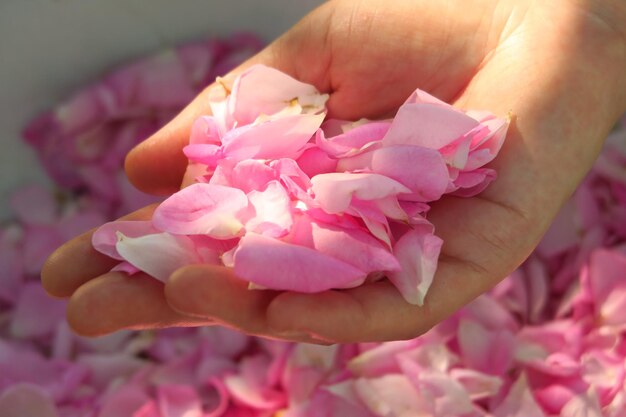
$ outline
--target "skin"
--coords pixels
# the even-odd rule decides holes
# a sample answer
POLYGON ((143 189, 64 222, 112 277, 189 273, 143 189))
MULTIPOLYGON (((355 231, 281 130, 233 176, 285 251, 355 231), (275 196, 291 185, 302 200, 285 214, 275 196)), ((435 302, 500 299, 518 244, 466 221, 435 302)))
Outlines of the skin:
MULTIPOLYGON (((434 205, 428 216, 445 242, 434 282, 422 308, 407 304, 391 284, 383 281, 353 289, 310 294, 269 291, 251 291, 226 268, 211 266, 188 266, 176 272, 165 286, 147 276, 128 277, 120 273, 107 273, 115 262, 90 247, 90 232, 65 244, 48 259, 42 274, 44 288, 53 296, 70 297, 67 319, 76 332, 85 335, 101 335, 125 328, 136 329, 223 324, 250 334, 296 341, 327 343, 407 339, 420 335, 493 286, 513 270, 531 253, 558 211, 593 164, 608 132, 626 107, 626 4, 621 0, 500 0, 403 0, 339 1, 325 3, 252 59, 234 71, 230 77, 255 62, 273 66, 330 94, 328 105, 330 117, 348 119, 389 117, 415 88, 420 88, 461 108, 487 110, 501 116, 513 113, 513 121, 502 152, 491 165, 500 176, 482 195, 468 199, 446 197, 434 205)), ((181 151, 188 139, 191 122, 200 114, 208 114, 207 89, 167 126, 133 150, 126 159, 126 172, 133 183, 144 191, 165 194, 177 191, 183 178, 187 163, 181 151)), ((134 219, 148 219, 151 208, 129 215, 134 219)))

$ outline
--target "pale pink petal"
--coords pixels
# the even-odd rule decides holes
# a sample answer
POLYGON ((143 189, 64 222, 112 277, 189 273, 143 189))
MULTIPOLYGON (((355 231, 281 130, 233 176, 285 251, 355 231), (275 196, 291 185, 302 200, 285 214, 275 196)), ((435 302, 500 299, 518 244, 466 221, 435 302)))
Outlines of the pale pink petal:
POLYGON ((308 206, 314 205, 312 197, 308 194, 311 187, 311 180, 303 171, 293 159, 286 158, 283 158, 270 162, 270 167, 275 170, 281 182, 292 197, 303 202, 308 206))
POLYGON ((168 233, 151 234, 135 238, 128 237, 118 231, 118 241, 116 245, 117 252, 128 262, 134 266, 162 282, 166 282, 171 274, 178 269, 187 265, 201 263, 200 257, 195 250, 195 246, 189 237, 173 235, 168 233))
POLYGON ((495 170, 487 168, 481 168, 471 171, 466 171, 460 172, 457 178, 452 182, 455 189, 455 191, 451 194, 460 197, 471 197, 480 193, 492 182, 496 179, 497 175, 495 170))
POLYGON ((185 385, 160 385, 157 389, 158 406, 162 417, 203 417, 201 401, 194 387, 185 385))
POLYGON ((497 406, 493 412, 494 417, 546 417, 546 415, 541 409, 535 400, 528 386, 527 379, 523 373, 517 380, 510 390, 507 396, 502 403, 497 406))
POLYGON ((408 410, 414 410, 416 414, 420 412, 427 415, 430 410, 421 396, 406 376, 399 374, 391 374, 376 378, 359 378, 354 381, 354 388, 360 401, 375 415, 380 417, 395 416, 400 416, 408 410))
POLYGON ((3 392, 0 396, 0 415, 3 417, 60 417, 54 402, 41 388, 34 385, 28 384, 16 384, 3 392))
POLYGON ((316 112, 324 110, 325 99, 314 86, 303 83, 275 69, 261 65, 254 65, 241 74, 234 83, 229 101, 229 106, 234 118, 240 126, 254 122, 261 115, 272 115, 282 110, 296 100, 300 106, 313 106, 311 111, 316 112))
POLYGON ((262 122, 258 124, 239 127, 226 133, 222 139, 224 154, 237 160, 242 160, 251 158, 262 159, 297 158, 304 150, 305 146, 319 127, 324 117, 323 114, 315 115, 301 114, 262 122))
POLYGON ((366 273, 386 271, 399 271, 400 265, 396 259, 390 252, 388 248, 379 241, 368 234, 365 230, 356 228, 344 229, 333 225, 315 221, 311 217, 304 215, 297 218, 290 235, 284 239, 289 243, 305 246, 349 264, 366 273))
POLYGON ((339 288, 352 287, 361 283, 365 280, 366 273, 349 264, 310 248, 286 243, 279 240, 256 234, 247 234, 242 238, 234 256, 234 269, 235 275, 247 281, 269 288, 280 290, 289 290, 308 293, 324 291, 333 288, 339 288), (279 268, 268 268, 267 265, 279 265, 279 268))
POLYGON ((464 167, 465 170, 472 170, 483 166, 494 159, 500 150, 504 142, 510 123, 510 118, 497 118, 489 113, 480 118, 468 111, 468 114, 480 121, 482 127, 487 128, 487 134, 482 134, 474 135, 471 145, 467 163, 464 167))
POLYGON ((417 89, 406 99, 405 104, 409 104, 420 103, 425 104, 440 105, 446 107, 450 107, 450 105, 434 96, 420 89, 417 89))
POLYGON ((626 324, 626 281, 624 280, 623 271, 626 271, 626 255, 606 249, 599 249, 592 254, 589 273, 591 292, 597 313, 602 321, 607 324, 618 325, 622 325, 626 324))
POLYGON ((400 145, 412 145, 425 147, 438 150, 464 135, 478 125, 477 121, 449 105, 421 103, 408 103, 400 107, 393 121, 389 130, 383 139, 383 146, 400 145))
POLYGON ((276 180, 269 183, 264 191, 252 191, 248 194, 248 198, 255 211, 254 215, 245 225, 246 231, 261 234, 271 237, 279 237, 288 233, 293 223, 291 203, 289 196, 283 187, 276 180))
POLYGON ((424 370, 412 362, 403 360, 401 363, 403 372, 409 379, 423 398, 432 404, 433 414, 437 416, 461 416, 470 415, 475 408, 470 399, 469 394, 465 391, 464 386, 443 372, 431 371, 424 370))
POLYGON ((116 379, 128 378, 147 365, 146 361, 122 352, 114 353, 85 353, 81 354, 75 359, 76 363, 81 364, 89 369, 89 381, 92 386, 100 391, 104 391, 114 383, 116 379))
POLYGON ((152 221, 156 228, 170 233, 191 235, 198 234, 205 234, 218 239, 228 239, 238 236, 242 231, 243 225, 238 216, 240 212, 248 207, 248 199, 242 191, 234 188, 216 185, 198 183, 189 186, 176 193, 163 202, 154 212, 152 221))
POLYGON ((437 262, 443 241, 432 233, 432 228, 424 227, 419 227, 403 235, 395 244, 393 250, 394 254, 400 263, 402 270, 388 273, 388 278, 398 289, 407 302, 418 305, 423 305, 424 299, 431 284, 437 268, 437 262))
POLYGON ((258 410, 275 410, 281 407, 285 402, 285 397, 283 393, 274 389, 267 384, 267 374, 270 363, 266 356, 259 355, 255 355, 243 359, 240 363, 240 373, 226 376, 223 381, 230 394, 239 401, 248 406, 258 410))
POLYGON ((327 121, 322 125, 322 129, 316 137, 316 145, 327 154, 334 158, 344 158, 356 155, 378 145, 389 129, 391 123, 387 121, 376 122, 376 121, 371 122, 367 121, 361 124, 359 122, 351 123, 346 123, 339 127, 340 132, 331 132, 338 129, 335 127, 336 121, 327 121))
POLYGON ((371 173, 330 173, 315 176, 311 180, 313 193, 315 194, 315 200, 320 204, 323 209, 329 213, 340 213, 344 212, 348 209, 353 198, 355 198, 366 201, 379 199, 400 194, 408 194, 411 190, 400 183, 385 176, 371 173))
POLYGON ((513 349, 515 341, 513 334, 509 331, 505 329, 501 329, 490 331, 478 323, 470 320, 462 320, 459 326, 458 335, 459 350, 466 366, 484 373, 494 375, 502 375, 510 368, 513 358, 513 349))
POLYGON ((450 371, 450 376, 460 383, 473 401, 496 396, 500 390, 503 384, 503 379, 495 376, 489 375, 469 369, 461 368, 457 368, 450 371))
POLYGON ((290 403, 290 406, 281 417, 317 417, 330 416, 353 417, 375 417, 358 399, 355 395, 348 396, 343 393, 342 385, 350 385, 347 390, 352 390, 351 381, 346 381, 319 389, 314 392, 308 401, 299 406, 295 406, 290 403))
POLYGON ((601 417, 605 416, 594 392, 591 391, 585 395, 576 395, 563 407, 560 413, 560 417, 601 417))
POLYGON ((276 180, 278 177, 278 173, 264 162, 257 160, 250 159, 236 163, 229 174, 229 181, 231 186, 240 189, 246 193, 248 193, 254 190, 260 191, 265 189, 270 181, 276 180))
POLYGON ((153 226, 151 221, 113 221, 100 226, 92 236, 92 244, 96 250, 114 259, 121 260, 125 260, 118 252, 116 246, 118 241, 118 237, 117 233, 120 232, 125 236, 132 238, 140 237, 145 235, 158 233, 158 230, 153 226))
POLYGON ((347 368, 357 376, 364 377, 374 377, 392 373, 399 373, 400 369, 397 359, 397 354, 413 349, 421 343, 417 339, 412 339, 407 341, 394 341, 383 343, 372 349, 365 351, 351 360, 348 364, 347 368))
POLYGON ((383 175, 401 183, 411 190, 411 195, 402 197, 403 200, 419 201, 424 202, 437 200, 444 194, 450 180, 447 167, 440 153, 435 150, 417 146, 400 145, 381 148, 350 158, 339 160, 338 169, 342 171, 365 171, 383 175))

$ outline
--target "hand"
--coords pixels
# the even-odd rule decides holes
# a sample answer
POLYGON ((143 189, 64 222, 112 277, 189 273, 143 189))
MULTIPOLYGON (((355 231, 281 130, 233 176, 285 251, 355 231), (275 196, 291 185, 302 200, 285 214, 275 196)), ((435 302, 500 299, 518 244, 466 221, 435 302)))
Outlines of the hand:
MULTIPOLYGON (((560 208, 590 168, 610 128, 626 108, 626 85, 622 70, 626 65, 626 5, 620 0, 557 0, 550 2, 516 0, 424 1, 330 1, 316 10, 255 57, 234 71, 233 75, 256 62, 273 66, 330 94, 328 116, 345 119, 376 118, 392 115, 405 98, 417 87, 459 107, 489 111, 502 116, 512 111, 515 117, 503 150, 492 165, 499 173, 498 179, 478 197, 467 199, 447 197, 434 205, 428 217, 445 242, 434 282, 422 308, 407 304, 391 284, 379 282, 348 290, 309 294, 269 291, 251 291, 226 268, 211 266, 190 266, 176 272, 165 286, 147 276, 129 276, 107 272, 116 262, 92 250, 89 233, 67 243, 50 257, 43 271, 43 285, 54 296, 71 297, 68 309, 69 324, 80 334, 97 335, 125 328, 146 328, 220 323, 256 335, 290 340, 322 343, 389 340, 411 338, 424 332, 491 287, 516 268, 534 248, 560 208)), ((208 113, 207 89, 165 128, 130 152, 126 162, 127 173, 136 186, 149 192, 172 193, 179 188, 187 162, 180 149, 187 143, 191 122, 199 115, 208 113)), ((149 218, 148 209, 130 215, 131 219, 149 218)))

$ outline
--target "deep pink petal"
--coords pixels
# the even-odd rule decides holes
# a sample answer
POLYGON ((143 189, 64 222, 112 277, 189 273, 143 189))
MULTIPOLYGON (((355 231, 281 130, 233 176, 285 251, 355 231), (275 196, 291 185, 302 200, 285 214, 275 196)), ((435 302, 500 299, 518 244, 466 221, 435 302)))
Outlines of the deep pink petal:
POLYGON ((327 153, 316 147, 312 147, 305 150, 297 160, 297 164, 308 177, 312 177, 319 174, 335 172, 337 169, 337 160, 329 157, 327 153))

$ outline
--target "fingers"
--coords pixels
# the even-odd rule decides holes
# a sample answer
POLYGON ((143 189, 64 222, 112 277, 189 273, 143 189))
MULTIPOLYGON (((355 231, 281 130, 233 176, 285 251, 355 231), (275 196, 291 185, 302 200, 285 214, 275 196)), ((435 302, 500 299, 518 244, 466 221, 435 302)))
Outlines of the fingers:
POLYGON ((247 283, 236 278, 229 269, 215 266, 192 266, 183 268, 175 273, 165 287, 166 298, 173 308, 186 314, 225 324, 251 334, 312 343, 341 343, 383 341, 413 338, 423 333, 478 295, 487 289, 489 284, 462 262, 449 260, 441 262, 438 274, 423 307, 408 304, 388 281, 374 283, 348 290, 328 291, 316 294, 308 294, 247 289, 247 283))
POLYGON ((271 338, 310 343, 319 343, 326 344, 326 341, 312 336, 306 332, 283 327, 278 333, 267 319, 268 307, 280 292, 267 290, 248 290, 248 283, 234 276, 231 269, 219 266, 203 265, 183 267, 174 273, 165 287, 165 295, 168 302, 175 310, 187 315, 198 317, 202 320, 213 320, 217 322, 237 329, 249 334, 271 338))
POLYGON ((159 328, 175 326, 196 326, 212 324, 210 320, 194 318, 183 315, 173 310, 167 303, 164 296, 162 283, 142 273, 130 276, 120 272, 111 272, 91 280, 80 287, 70 299, 67 309, 67 321, 75 332, 84 336, 98 336, 110 333, 122 329, 138 329, 159 328))
POLYGON ((267 317, 275 329, 292 329, 306 332, 322 339, 343 343, 401 340, 411 339, 422 334, 486 290, 486 285, 482 277, 467 268, 463 263, 449 262, 440 262, 439 270, 423 306, 419 306, 408 304, 393 285, 387 281, 368 284, 353 289, 342 291, 330 291, 318 294, 283 293, 273 301, 268 310, 267 317))
MULTIPOLYGON (((42 269, 41 278, 44 289, 51 295, 57 297, 69 297, 82 285, 92 279, 108 272, 119 262, 104 255, 94 249, 91 242, 92 236, 96 229, 92 229, 66 243, 55 251, 46 261, 42 269)), ((155 204, 143 208, 119 219, 120 220, 141 220, 149 218, 155 208, 155 204)))
POLYGON ((208 104, 208 89, 199 95, 176 117, 152 136, 135 147, 127 156, 125 162, 126 174, 133 185, 143 191, 160 195, 172 194, 178 190, 188 162, 181 149, 188 144, 192 124, 195 119, 202 115, 210 114, 208 104))

